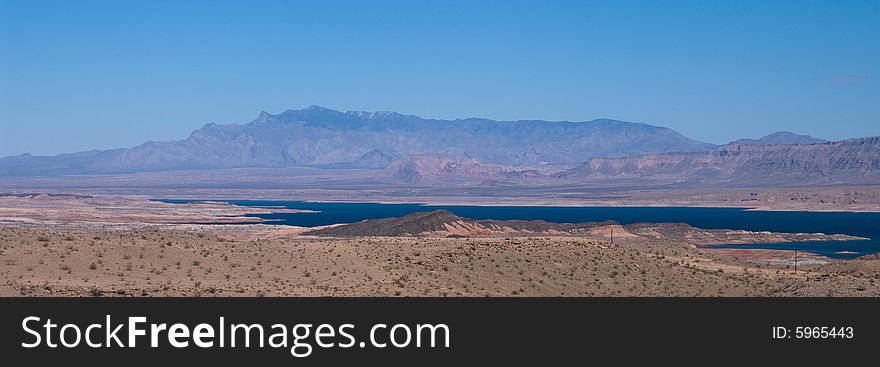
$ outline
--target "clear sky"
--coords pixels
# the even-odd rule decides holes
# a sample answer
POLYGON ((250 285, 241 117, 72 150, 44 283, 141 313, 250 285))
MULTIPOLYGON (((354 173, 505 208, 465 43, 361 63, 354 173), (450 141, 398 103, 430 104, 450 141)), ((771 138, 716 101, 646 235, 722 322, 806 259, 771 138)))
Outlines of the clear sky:
POLYGON ((341 110, 390 110, 432 118, 486 117, 500 119, 588 120, 603 117, 668 126, 696 139, 718 144, 786 129, 832 140, 880 134, 880 1, 500 1, 118 1, 79 1, 0 0, 0 156, 24 153, 44 154, 132 146, 147 140, 179 140, 206 123, 246 123, 263 110, 273 113, 314 104, 341 110))

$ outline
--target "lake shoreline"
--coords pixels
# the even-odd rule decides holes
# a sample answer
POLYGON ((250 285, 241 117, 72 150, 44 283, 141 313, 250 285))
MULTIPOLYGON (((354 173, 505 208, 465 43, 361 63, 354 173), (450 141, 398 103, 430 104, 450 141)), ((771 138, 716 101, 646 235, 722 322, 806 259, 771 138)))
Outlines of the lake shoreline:
MULTIPOLYGON (((310 218, 333 215, 334 208, 359 208, 385 218, 388 209, 425 211, 423 206, 389 207, 376 204, 313 204, 300 208, 258 208, 220 203, 166 204, 141 198, 44 196, 0 198, 0 260, 7 268, 0 276, 0 296, 260 296, 574 296, 877 296, 878 288, 870 286, 880 272, 877 254, 853 259, 837 259, 801 252, 796 259, 791 251, 740 248, 714 249, 699 244, 778 238, 786 239, 785 235, 720 229, 708 230, 680 224, 652 223, 621 225, 610 222, 563 226, 535 221, 480 220, 482 228, 469 223, 441 223, 431 236, 362 236, 339 238, 309 235, 315 228, 261 223, 229 225, 239 215, 277 215, 310 218), (471 236, 494 224, 495 237, 471 236), (791 267, 797 261, 798 273, 791 267)), ((840 215, 861 217, 867 214, 766 213, 723 209, 649 208, 644 212, 619 207, 615 213, 666 215, 671 212, 694 213, 736 213, 743 218, 764 215, 840 215)), ((467 207, 493 218, 495 209, 514 215, 532 208, 467 207)), ((551 208, 549 213, 565 218, 574 210, 606 212, 606 208, 551 208)))
MULTIPOLYGON (((613 220, 627 226, 637 223, 652 224, 672 228, 675 223, 687 223, 694 227, 665 231, 661 239, 701 245, 723 244, 728 245, 765 243, 771 245, 795 241, 799 242, 820 240, 828 244, 827 248, 805 248, 801 250, 826 255, 830 258, 854 258, 880 251, 874 248, 878 235, 862 233, 864 226, 851 228, 833 226, 853 222, 863 223, 875 217, 875 213, 839 212, 759 211, 740 208, 645 206, 620 206, 610 207, 588 206, 517 206, 483 205, 453 206, 408 204, 387 204, 356 202, 228 200, 215 199, 148 199, 143 197, 87 196, 41 195, 0 197, 0 223, 28 225, 50 225, 58 227, 107 226, 118 228, 136 228, 141 224, 162 224, 187 228, 197 228, 201 226, 224 225, 223 231, 250 231, 254 227, 291 232, 287 229, 271 227, 292 227, 297 228, 338 225, 374 218, 394 218, 413 212, 450 209, 465 217, 481 220, 543 220, 553 223, 586 223, 613 220), (851 241, 868 239, 869 247, 851 248, 843 240, 851 241), (849 234, 851 238, 834 238, 834 234, 849 234), (765 227, 775 222, 784 222, 780 227, 765 227), (726 230, 734 235, 718 235, 726 230), (807 224, 799 224, 805 220, 812 221, 807 224)), ((798 244, 778 250, 785 251, 798 248, 798 244)))

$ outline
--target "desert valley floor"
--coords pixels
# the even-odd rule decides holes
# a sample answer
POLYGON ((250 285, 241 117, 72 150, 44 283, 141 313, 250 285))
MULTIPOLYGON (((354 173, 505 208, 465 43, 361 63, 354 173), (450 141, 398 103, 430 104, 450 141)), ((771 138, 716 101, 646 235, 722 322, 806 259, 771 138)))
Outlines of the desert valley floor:
MULTIPOLYGON (((0 296, 880 296, 880 256, 872 255, 852 260, 837 260, 801 253, 796 273, 790 251, 708 248, 703 245, 787 239, 787 235, 743 232, 702 231, 695 228, 627 226, 601 222, 584 228, 577 237, 553 230, 529 231, 499 225, 497 234, 472 230, 481 224, 453 217, 454 224, 442 223, 442 231, 425 232, 416 236, 352 236, 334 226, 311 234, 307 228, 259 224, 222 224, 231 221, 255 220, 241 216, 266 210, 219 203, 169 204, 136 198, 76 196, 0 196, 0 296), (606 229, 615 231, 614 243, 608 238, 606 229)), ((444 213, 433 213, 407 225, 444 219, 444 213)))

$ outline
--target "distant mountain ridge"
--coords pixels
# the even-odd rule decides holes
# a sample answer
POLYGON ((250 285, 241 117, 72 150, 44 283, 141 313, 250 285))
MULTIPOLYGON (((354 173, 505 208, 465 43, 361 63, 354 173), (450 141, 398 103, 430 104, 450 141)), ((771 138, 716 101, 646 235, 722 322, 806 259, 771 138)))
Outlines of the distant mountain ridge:
POLYGON ((781 145, 773 144, 733 143, 706 152, 678 152, 619 157, 593 158, 580 166, 560 174, 561 179, 593 180, 628 177, 649 178, 658 178, 681 185, 781 186, 829 185, 838 184, 875 184, 880 182, 880 137, 866 137, 830 143, 781 145))
POLYGON ((148 142, 132 148, 84 152, 45 157, 22 155, 0 159, 0 175, 14 176, 84 174, 106 174, 148 171, 189 170, 225 168, 262 167, 327 166, 377 168, 411 155, 440 154, 458 160, 474 159, 489 164, 506 165, 577 164, 594 157, 621 156, 650 153, 709 150, 716 146, 690 139, 671 129, 645 124, 602 119, 585 122, 552 122, 537 120, 502 121, 474 118, 459 120, 436 120, 390 112, 342 112, 316 106, 298 110, 288 110, 276 115, 265 112, 249 123, 224 125, 208 124, 194 132, 185 140, 162 142, 148 142))

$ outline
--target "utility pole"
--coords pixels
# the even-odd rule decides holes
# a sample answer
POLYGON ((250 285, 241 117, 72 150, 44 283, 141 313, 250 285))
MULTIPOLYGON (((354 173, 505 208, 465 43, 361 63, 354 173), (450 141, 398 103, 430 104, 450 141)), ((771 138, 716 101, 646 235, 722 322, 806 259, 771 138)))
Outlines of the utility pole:
POLYGON ((612 225, 608 228, 610 228, 610 241, 612 245, 613 243, 613 225, 612 225))
POLYGON ((797 274, 797 267, 798 255, 798 251, 799 250, 795 249, 794 267, 794 273, 797 274))

